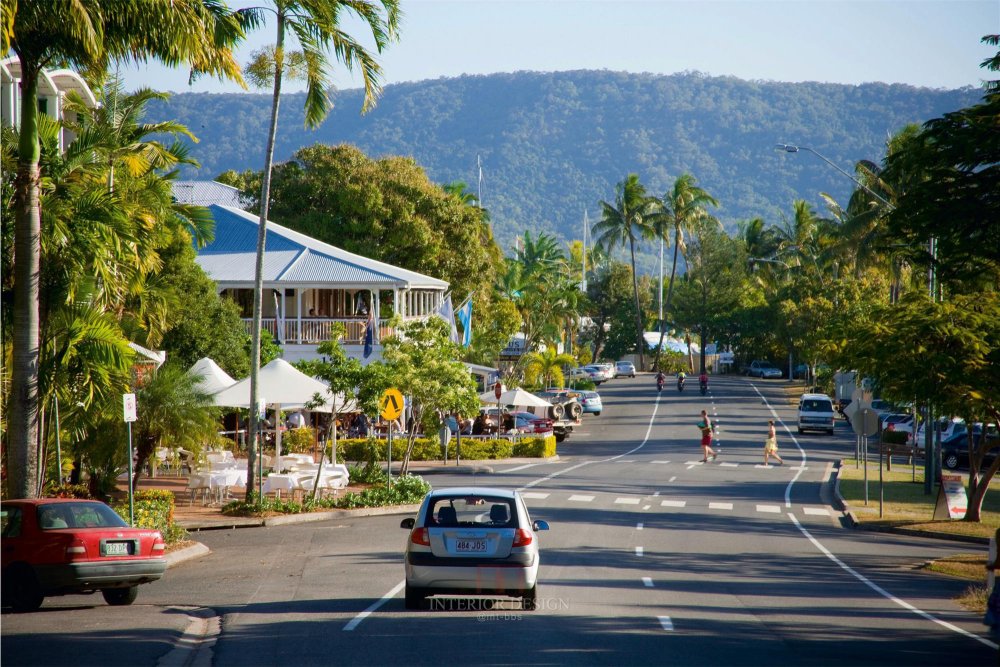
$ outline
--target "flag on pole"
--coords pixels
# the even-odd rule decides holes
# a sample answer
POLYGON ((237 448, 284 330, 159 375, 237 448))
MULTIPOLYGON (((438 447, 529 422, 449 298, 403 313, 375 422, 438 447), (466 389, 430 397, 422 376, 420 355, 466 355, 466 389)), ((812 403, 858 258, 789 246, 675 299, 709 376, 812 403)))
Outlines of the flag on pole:
POLYGON ((472 338, 471 319, 472 313, 472 296, 471 293, 464 303, 460 306, 456 312, 456 319, 462 324, 463 332, 460 341, 463 347, 470 347, 472 338))
POLYGON ((372 354, 373 350, 375 334, 375 327, 374 308, 369 308, 368 317, 365 330, 364 341, 364 347, 363 356, 367 359, 372 354))
POLYGON ((459 343, 460 341, 457 329, 452 301, 450 293, 444 297, 437 314, 449 324, 450 328, 450 340, 455 343, 459 343))
POLYGON ((478 198, 477 205, 479 208, 483 208, 482 196, 483 178, 483 174, 480 157, 477 153, 478 180, 478 198))

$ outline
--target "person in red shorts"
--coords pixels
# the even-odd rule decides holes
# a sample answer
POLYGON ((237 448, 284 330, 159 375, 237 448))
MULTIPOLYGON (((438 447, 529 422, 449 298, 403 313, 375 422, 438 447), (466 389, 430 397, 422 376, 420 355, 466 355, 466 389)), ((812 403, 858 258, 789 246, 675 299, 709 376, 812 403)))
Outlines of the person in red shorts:
POLYGON ((713 436, 713 430, 711 422, 705 410, 701 410, 701 420, 698 424, 698 428, 700 429, 702 434, 701 441, 701 445, 703 449, 703 457, 702 462, 707 462, 710 455, 713 461, 719 456, 711 447, 713 436))

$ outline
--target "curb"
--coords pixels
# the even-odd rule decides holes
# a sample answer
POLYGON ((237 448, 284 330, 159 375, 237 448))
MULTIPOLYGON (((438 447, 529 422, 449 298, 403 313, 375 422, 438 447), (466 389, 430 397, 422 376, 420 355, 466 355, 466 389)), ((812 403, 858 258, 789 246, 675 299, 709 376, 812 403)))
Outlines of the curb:
POLYGON ((166 554, 165 558, 167 562, 167 568, 173 567, 186 561, 211 553, 211 551, 206 545, 196 542, 191 546, 166 554))
POLYGON ((421 504, 412 504, 383 507, 361 508, 354 510, 337 510, 275 516, 264 519, 261 525, 268 527, 357 517, 379 516, 399 514, 411 515, 416 514, 421 504))

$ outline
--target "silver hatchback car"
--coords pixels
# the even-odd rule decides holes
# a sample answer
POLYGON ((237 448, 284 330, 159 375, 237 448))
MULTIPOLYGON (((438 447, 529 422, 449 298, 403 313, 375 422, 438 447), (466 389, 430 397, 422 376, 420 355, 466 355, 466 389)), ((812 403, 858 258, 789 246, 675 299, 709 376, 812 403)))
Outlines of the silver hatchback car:
POLYGON ((536 607, 539 557, 537 531, 548 530, 546 521, 531 521, 522 497, 515 491, 495 488, 460 487, 434 490, 425 497, 416 518, 405 518, 399 526, 410 530, 405 553, 405 603, 407 610, 428 607, 427 598, 432 595, 455 596, 483 595, 521 598, 523 610, 532 610, 536 607))

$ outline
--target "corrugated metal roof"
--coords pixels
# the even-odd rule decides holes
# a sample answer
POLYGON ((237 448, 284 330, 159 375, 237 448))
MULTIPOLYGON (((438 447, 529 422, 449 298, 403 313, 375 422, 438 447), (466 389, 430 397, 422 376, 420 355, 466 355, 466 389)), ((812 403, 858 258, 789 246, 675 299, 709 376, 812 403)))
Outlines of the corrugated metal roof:
POLYGON ((172 190, 174 198, 180 203, 210 206, 214 204, 242 208, 242 203, 240 199, 240 191, 234 187, 213 181, 179 180, 172 183, 172 190))
MULTIPOLYGON (((268 221, 265 245, 264 282, 297 285, 374 286, 446 290, 447 282, 348 252, 268 221)), ((217 282, 228 287, 253 284, 258 230, 258 217, 231 206, 211 205, 209 209, 215 221, 215 237, 212 243, 198 251, 198 264, 217 282)))

